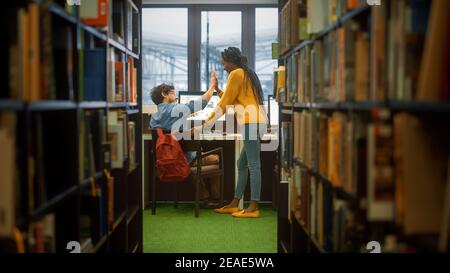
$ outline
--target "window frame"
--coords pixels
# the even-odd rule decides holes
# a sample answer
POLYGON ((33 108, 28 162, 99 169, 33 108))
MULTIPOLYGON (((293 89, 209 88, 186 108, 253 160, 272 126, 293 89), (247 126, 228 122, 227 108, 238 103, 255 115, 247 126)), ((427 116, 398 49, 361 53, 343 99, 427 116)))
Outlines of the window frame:
POLYGON ((256 8, 278 8, 278 4, 152 4, 143 4, 143 9, 150 8, 188 8, 188 90, 183 91, 192 91, 201 90, 201 71, 200 62, 201 40, 201 15, 202 11, 241 11, 241 33, 242 53, 248 57, 248 64, 253 70, 255 67, 255 60, 256 54, 255 50, 256 34, 256 20, 255 16, 256 8))

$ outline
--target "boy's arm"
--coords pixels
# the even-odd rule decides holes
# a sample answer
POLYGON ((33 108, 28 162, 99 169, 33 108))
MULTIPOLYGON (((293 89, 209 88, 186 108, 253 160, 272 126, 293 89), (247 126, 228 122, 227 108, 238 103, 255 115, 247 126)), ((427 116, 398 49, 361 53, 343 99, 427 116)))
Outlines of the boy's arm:
POLYGON ((193 113, 194 113, 204 109, 208 103, 212 96, 214 91, 214 87, 210 87, 208 91, 203 94, 201 98, 188 102, 190 103, 184 104, 179 104, 174 107, 183 107, 183 108, 187 106, 192 114, 193 113))

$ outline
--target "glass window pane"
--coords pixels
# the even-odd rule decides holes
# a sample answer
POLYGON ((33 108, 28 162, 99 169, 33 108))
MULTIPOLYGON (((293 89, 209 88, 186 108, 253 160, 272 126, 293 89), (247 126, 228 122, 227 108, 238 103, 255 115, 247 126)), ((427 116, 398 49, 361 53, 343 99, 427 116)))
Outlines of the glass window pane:
POLYGON ((272 60, 272 43, 277 43, 278 29, 278 8, 256 8, 255 11, 255 70, 261 82, 265 100, 267 100, 268 95, 272 94, 273 78, 273 68, 277 67, 278 63, 277 60, 272 60))
POLYGON ((143 104, 153 104, 150 97, 150 90, 155 86, 162 83, 169 83, 174 85, 176 90, 188 90, 188 19, 187 21, 188 12, 187 8, 143 8, 142 24, 143 40, 142 38, 143 72, 142 80, 143 88, 143 104))
POLYGON ((201 14, 201 60, 201 90, 206 91, 209 85, 210 71, 216 70, 221 88, 224 88, 227 75, 220 62, 221 55, 220 54, 223 49, 232 46, 237 47, 241 49, 241 11, 203 11, 201 14))

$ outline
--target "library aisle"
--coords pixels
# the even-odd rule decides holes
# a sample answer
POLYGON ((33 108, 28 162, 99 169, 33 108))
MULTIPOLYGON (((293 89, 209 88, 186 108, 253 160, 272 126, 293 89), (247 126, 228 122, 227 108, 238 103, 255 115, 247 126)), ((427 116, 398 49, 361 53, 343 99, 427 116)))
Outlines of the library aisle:
POLYGON ((1 42, 2 70, 7 77, 1 79, 0 98, 0 252, 37 253, 131 253, 142 252, 142 241, 141 114, 141 16, 142 4, 140 0, 92 0, 86 1, 46 0, 8 1, 3 8, 1 29, 6 38, 1 42))
POLYGON ((174 208, 174 204, 159 204, 157 215, 152 215, 150 210, 144 210, 144 245, 143 249, 144 253, 277 253, 277 247, 276 240, 277 220, 276 211, 268 204, 261 206, 262 217, 259 219, 237 219, 230 216, 232 215, 222 215, 215 213, 210 209, 202 209, 200 213, 201 217, 195 219, 192 215, 192 204, 179 204, 178 208, 174 208))
POLYGON ((280 106, 280 133, 279 162, 282 199, 288 200, 279 206, 279 250, 286 252, 449 252, 450 188, 450 114, 449 91, 450 2, 445 0, 347 1, 311 1, 283 0, 279 2, 280 22, 279 66, 273 73, 278 82, 274 86, 274 94, 280 106))
POLYGON ((209 253, 278 254, 273 257, 298 258, 290 253, 450 253, 450 0, 54 0, 5 1, 0 18, 3 38, 0 46, 2 77, 0 84, 0 253, 209 253), (273 147, 260 150, 261 175, 255 172, 258 144, 242 141, 236 125, 238 121, 252 122, 253 118, 228 110, 215 124, 214 133, 206 133, 184 146, 193 145, 198 156, 190 166, 180 150, 176 162, 183 162, 186 171, 182 181, 166 181, 156 152, 157 134, 150 121, 162 103, 188 103, 201 98, 209 100, 202 112, 190 113, 175 121, 188 124, 203 124, 220 102, 231 101, 236 110, 243 104, 262 105, 268 115, 267 128, 260 140, 261 147, 273 147), (244 166, 252 169, 241 203, 258 200, 261 212, 233 215, 255 219, 242 219, 216 213, 201 202, 222 206, 234 199, 237 182, 243 182, 244 166), (247 166, 238 165, 238 158, 244 146, 252 144, 247 166), (252 81, 250 85, 228 84, 234 69, 236 74, 252 81), (210 160, 201 160, 202 152, 218 153, 210 160), (216 82, 214 75, 219 83, 204 96, 208 85, 216 82), (234 92, 233 86, 246 87, 246 92, 234 92), (252 94, 248 86, 262 86, 252 94))

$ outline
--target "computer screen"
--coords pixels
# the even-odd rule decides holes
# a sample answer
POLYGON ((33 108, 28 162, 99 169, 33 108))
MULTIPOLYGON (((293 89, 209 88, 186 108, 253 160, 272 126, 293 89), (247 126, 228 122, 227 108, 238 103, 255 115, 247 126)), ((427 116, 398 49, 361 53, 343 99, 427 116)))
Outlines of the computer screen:
MULTIPOLYGON (((204 109, 193 114, 188 120, 206 120, 217 104, 220 99, 220 98, 215 92, 214 94, 216 95, 213 95, 207 105, 204 109)), ((197 100, 197 99, 201 98, 204 93, 205 92, 193 92, 179 91, 178 96, 178 100, 180 104, 186 104, 193 100, 197 100)), ((223 116, 218 119, 219 121, 223 121, 225 120, 225 116, 223 116)))
POLYGON ((271 96, 270 95, 267 102, 269 111, 270 123, 271 127, 275 127, 278 126, 279 120, 279 111, 278 102, 271 96))

